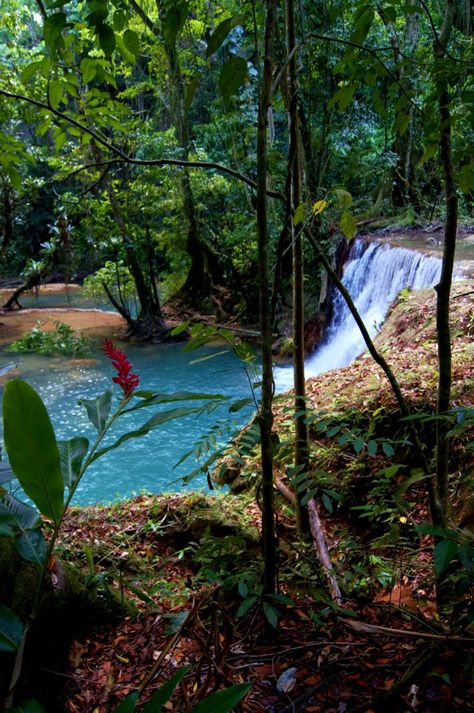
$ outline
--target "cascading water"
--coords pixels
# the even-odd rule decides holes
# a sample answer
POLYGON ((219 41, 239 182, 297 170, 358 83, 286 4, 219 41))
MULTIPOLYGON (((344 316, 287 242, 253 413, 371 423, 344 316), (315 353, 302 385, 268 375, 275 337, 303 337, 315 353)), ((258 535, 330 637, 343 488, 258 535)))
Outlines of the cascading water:
MULTIPOLYGON (((371 337, 379 330, 390 306, 399 292, 405 288, 419 289, 435 285, 439 280, 441 269, 441 261, 438 257, 428 256, 412 250, 375 242, 368 244, 361 240, 356 240, 353 246, 343 274, 343 282, 350 293, 371 337)), ((332 289, 333 317, 326 330, 324 342, 306 362, 306 377, 312 377, 326 371, 348 365, 366 349, 365 343, 355 322, 343 298, 337 290, 332 289)), ((282 391, 292 387, 293 372, 292 368, 278 368, 274 371, 277 390, 282 391)))

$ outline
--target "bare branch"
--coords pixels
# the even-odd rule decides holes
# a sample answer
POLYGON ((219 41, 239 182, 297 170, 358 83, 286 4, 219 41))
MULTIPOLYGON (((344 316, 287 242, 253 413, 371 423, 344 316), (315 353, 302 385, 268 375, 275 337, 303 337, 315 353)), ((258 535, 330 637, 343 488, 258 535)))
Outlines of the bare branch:
MULTIPOLYGON (((0 95, 9 98, 25 102, 51 113, 59 119, 71 125, 92 137, 99 144, 115 155, 116 159, 108 161, 107 163, 124 163, 141 166, 173 166, 185 168, 200 168, 217 171, 230 176, 246 184, 256 191, 257 183, 247 176, 231 168, 215 162, 182 160, 183 159, 140 159, 129 156, 113 144, 102 137, 95 131, 80 122, 45 103, 23 95, 0 89, 0 95)), ((267 195, 284 202, 286 197, 278 191, 267 190, 267 195)), ((94 165, 106 165, 104 163, 94 165)))

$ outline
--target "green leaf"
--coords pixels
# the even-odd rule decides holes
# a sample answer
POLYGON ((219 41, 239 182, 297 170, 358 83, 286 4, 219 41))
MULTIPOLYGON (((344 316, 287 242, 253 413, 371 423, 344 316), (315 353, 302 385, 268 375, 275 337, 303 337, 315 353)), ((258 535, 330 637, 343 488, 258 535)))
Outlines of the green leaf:
POLYGON ((234 413, 239 411, 243 408, 254 403, 252 399, 248 398, 244 398, 246 399, 240 399, 234 402, 229 408, 229 413, 234 413))
POLYGON ((161 708, 170 698, 174 690, 184 677, 191 669, 191 667, 186 667, 181 669, 157 691, 142 709, 142 713, 161 713, 161 708))
POLYGON ((243 15, 239 14, 231 18, 228 18, 222 21, 213 32, 209 40, 206 52, 206 57, 208 58, 218 50, 227 37, 230 31, 236 26, 242 23, 245 19, 243 15))
POLYGON ((67 141, 67 135, 65 131, 61 130, 56 133, 54 142, 55 144, 55 149, 58 153, 67 141))
POLYGON ((11 467, 27 495, 31 498, 43 515, 52 519, 58 525, 63 512, 64 484, 60 466, 60 457, 52 425, 45 407, 41 399, 34 389, 25 382, 14 378, 6 384, 3 402, 4 440, 11 467))
POLYGON ((350 241, 354 238, 357 232, 357 225, 356 220, 354 216, 348 212, 343 212, 340 219, 340 227, 342 232, 346 238, 350 241))
POLYGON ((163 615, 164 618, 168 620, 168 623, 165 629, 165 636, 171 636, 175 634, 179 631, 186 621, 189 614, 189 610, 184 610, 177 612, 163 615))
POLYGON ((37 701, 33 699, 29 699, 24 701, 18 706, 12 709, 8 709, 8 713, 46 713, 44 707, 37 701))
POLYGON ((119 10, 114 13, 113 18, 113 24, 114 28, 117 32, 121 32, 126 26, 127 22, 127 15, 122 11, 119 10))
POLYGON ((20 555, 26 560, 42 566, 45 561, 47 550, 47 545, 41 530, 37 529, 31 529, 29 530, 24 530, 19 536, 15 538, 15 546, 20 555))
POLYGON ((116 40, 114 31, 110 25, 104 23, 99 26, 98 33, 99 44, 104 53, 106 57, 110 57, 113 53, 115 49, 116 45, 116 40))
POLYGON ((138 396, 141 400, 133 406, 124 410, 122 414, 128 413, 142 408, 179 401, 212 400, 228 400, 229 397, 216 393, 211 394, 207 393, 185 392, 177 392, 170 394, 166 394, 141 391, 135 392, 134 396, 138 396))
POLYGON ((24 632, 24 628, 22 622, 14 612, 4 605, 0 604, 0 651, 16 651, 20 645, 24 632))
POLYGON ((178 36, 182 31, 188 15, 188 3, 181 1, 173 3, 167 12, 162 26, 162 30, 165 41, 170 47, 174 47, 178 36))
MULTIPOLYGON (((187 84, 186 87, 184 102, 184 108, 185 112, 188 112, 193 100, 197 86, 198 86, 199 79, 198 75, 194 75, 187 84)), ((187 328, 187 322, 184 329, 180 329, 183 325, 179 325, 171 331, 174 334, 178 334, 186 328, 187 328)))
POLYGON ((354 449, 358 455, 363 449, 365 444, 364 439, 360 436, 359 436, 354 440, 353 445, 354 449))
POLYGON ((67 18, 65 12, 59 12, 51 15, 46 18, 43 25, 43 35, 46 46, 54 53, 64 46, 64 41, 62 36, 62 32, 65 26, 67 18))
POLYGON ((382 449, 384 453, 387 457, 393 457, 395 453, 393 447, 389 443, 384 441, 382 444, 382 449))
POLYGON ((454 530, 426 523, 415 526, 415 530, 419 533, 424 534, 428 534, 435 537, 457 539, 458 533, 454 530))
POLYGON ((266 618, 269 623, 276 629, 278 624, 278 612, 276 608, 267 602, 263 602, 263 611, 266 618))
POLYGON ((258 598, 257 596, 252 596, 245 598, 239 607, 236 614, 236 617, 239 618, 243 616, 251 609, 253 605, 257 602, 258 598))
POLYGON ((344 210, 350 207, 353 201, 352 196, 350 192, 342 188, 336 188, 331 191, 335 194, 338 206, 344 210))
POLYGON ((240 596, 244 599, 248 596, 249 591, 248 589, 248 585, 243 581, 239 581, 238 584, 238 591, 240 596))
POLYGON ((333 504, 331 499, 326 493, 322 493, 322 501, 325 508, 330 514, 333 514, 333 504))
POLYGON ((6 495, 0 503, 0 515, 5 516, 9 515, 15 522, 14 526, 16 530, 33 529, 40 521, 38 512, 35 508, 11 495, 6 495))
POLYGON ((84 84, 88 84, 95 78, 97 70, 97 66, 96 61, 88 58, 84 58, 86 59, 81 60, 80 66, 82 74, 82 77, 84 84))
POLYGON ((87 438, 78 436, 66 441, 57 441, 60 457, 61 469, 65 485, 69 488, 75 485, 78 477, 83 460, 87 452, 89 446, 89 442, 87 438))
POLYGON ((63 85, 61 81, 56 79, 51 81, 48 88, 49 90, 49 99, 50 103, 53 108, 58 108, 64 93, 63 85))
POLYGON ((140 42, 137 33, 132 30, 128 29, 124 32, 123 41, 126 48, 136 59, 140 52, 140 42))
POLYGON ((433 555, 436 574, 439 577, 446 569, 453 559, 455 559, 457 555, 457 543, 452 540, 442 540, 436 544, 433 555))
POLYGON ((82 399, 78 401, 78 404, 85 407, 90 421, 95 427, 99 433, 103 430, 111 410, 112 398, 112 391, 108 389, 102 395, 95 399, 90 400, 86 399, 82 399))
POLYGON ((373 457, 377 454, 378 445, 376 441, 374 440, 369 440, 367 444, 367 450, 369 455, 373 457))
POLYGON ((25 84, 32 79, 37 72, 41 69, 43 62, 42 60, 40 61, 36 61, 31 63, 24 68, 21 74, 21 81, 25 84))
POLYGON ((10 537, 15 534, 16 522, 14 517, 8 512, 0 512, 0 536, 5 537, 10 537))
POLYGON ((296 226, 302 223, 304 219, 305 211, 305 205, 303 202, 299 204, 294 212, 293 219, 293 225, 296 226))
POLYGON ((225 101, 228 102, 233 95, 237 92, 243 83, 247 76, 247 64, 246 60, 238 56, 232 56, 222 67, 219 78, 219 85, 221 93, 225 101))
POLYGON ((118 706, 113 709, 112 713, 134 713, 139 697, 139 692, 132 692, 125 697, 118 706))
POLYGON ((227 713, 233 709, 245 696, 251 688, 251 684, 237 684, 221 691, 215 692, 199 703, 192 709, 191 713, 227 713))
POLYGON ((463 167, 460 170, 458 176, 458 181, 460 190, 464 193, 470 193, 474 188, 474 163, 463 165, 463 167))

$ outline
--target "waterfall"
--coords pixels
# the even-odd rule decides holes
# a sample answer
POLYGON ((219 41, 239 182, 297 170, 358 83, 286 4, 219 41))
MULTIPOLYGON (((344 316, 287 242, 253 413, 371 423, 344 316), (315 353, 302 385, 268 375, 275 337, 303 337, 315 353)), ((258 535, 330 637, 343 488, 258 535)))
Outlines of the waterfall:
MULTIPOLYGON (((356 240, 344 268, 342 280, 352 297, 369 333, 374 336, 380 329, 390 306, 400 291, 405 288, 418 289, 435 285, 439 280, 441 269, 441 261, 438 257, 428 256, 406 248, 392 247, 385 243, 372 242, 368 244, 361 240, 356 240)), ((324 341, 308 359, 306 363, 306 377, 315 376, 323 372, 348 365, 366 349, 365 343, 355 322, 346 305, 345 301, 336 288, 332 288, 331 293, 333 309, 333 316, 326 329, 324 341)), ((275 381, 278 392, 293 387, 293 369, 277 367, 275 371, 275 381)))

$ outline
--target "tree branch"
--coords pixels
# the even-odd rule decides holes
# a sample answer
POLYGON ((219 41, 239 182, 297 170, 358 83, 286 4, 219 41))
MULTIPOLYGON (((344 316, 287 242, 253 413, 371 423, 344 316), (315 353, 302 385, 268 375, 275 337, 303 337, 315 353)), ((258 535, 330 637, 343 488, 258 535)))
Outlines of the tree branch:
MULTIPOLYGON (((178 159, 140 159, 129 156, 117 147, 102 137, 95 131, 80 122, 45 103, 24 95, 0 89, 0 96, 25 102, 51 113, 59 119, 90 135, 96 142, 117 156, 117 159, 108 161, 108 163, 121 162, 133 165, 146 166, 173 166, 185 168, 195 168, 212 169, 235 178, 256 190, 258 184, 247 176, 231 168, 215 162, 193 161, 178 159)), ((286 197, 278 191, 267 190, 267 195, 284 202, 286 197)))

